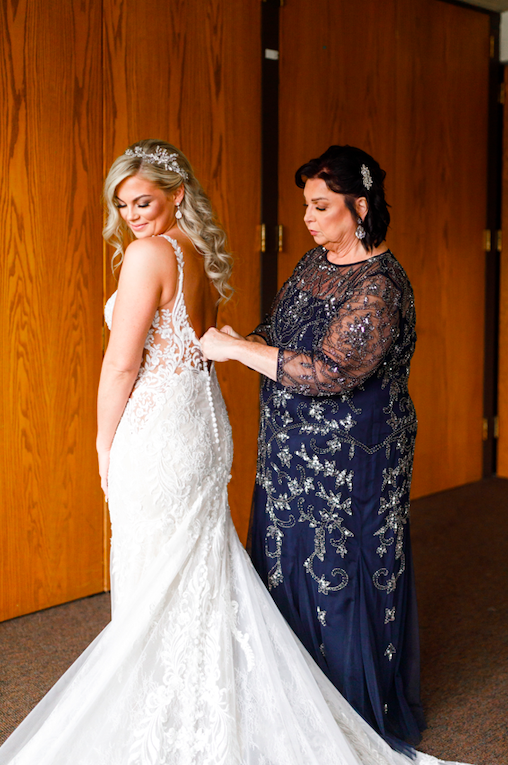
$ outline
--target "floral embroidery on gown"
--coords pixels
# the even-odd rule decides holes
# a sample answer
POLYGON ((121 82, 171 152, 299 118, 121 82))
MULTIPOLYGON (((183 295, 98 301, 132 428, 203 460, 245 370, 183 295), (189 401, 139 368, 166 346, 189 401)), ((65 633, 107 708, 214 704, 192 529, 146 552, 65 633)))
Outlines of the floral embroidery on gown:
POLYGON ((425 725, 420 700, 418 626, 409 533, 409 495, 417 420, 407 386, 409 367, 415 344, 415 314, 413 292, 404 270, 389 251, 350 265, 330 263, 324 246, 309 250, 280 291, 265 322, 254 331, 279 349, 277 382, 265 378, 262 385, 258 467, 251 525, 252 561, 286 619, 326 675, 352 705, 394 747, 405 748, 401 740, 417 743, 425 725))
MULTIPOLYGON (((392 750, 350 707, 320 671, 288 627, 256 573, 234 530, 227 503, 227 484, 232 458, 231 430, 215 373, 204 366, 198 340, 188 320, 184 296, 184 257, 176 242, 170 239, 180 268, 175 309, 157 311, 146 340, 142 365, 113 442, 109 482, 112 529, 112 621, 0 749, 0 765, 222 765, 406 765, 414 761, 392 750)), ((436 763, 434 758, 418 754, 415 762, 436 763)), ((111 322, 112 303, 105 312, 111 322)))

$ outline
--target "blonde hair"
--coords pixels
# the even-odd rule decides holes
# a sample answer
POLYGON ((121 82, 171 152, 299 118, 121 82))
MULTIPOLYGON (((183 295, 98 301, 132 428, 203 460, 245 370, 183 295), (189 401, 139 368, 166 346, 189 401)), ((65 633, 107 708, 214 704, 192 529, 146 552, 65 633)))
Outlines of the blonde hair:
POLYGON ((133 153, 138 146, 144 154, 154 154, 158 147, 170 154, 176 154, 176 163, 183 175, 158 163, 149 162, 141 156, 123 154, 114 161, 105 181, 103 195, 107 211, 107 217, 103 230, 103 236, 107 243, 113 245, 114 251, 111 263, 113 272, 122 264, 124 253, 124 243, 134 238, 131 231, 119 213, 116 202, 116 191, 120 183, 130 176, 141 175, 167 194, 176 191, 182 184, 184 188, 184 196, 179 208, 183 216, 177 222, 178 227, 186 234, 203 257, 205 272, 223 299, 230 299, 233 289, 229 283, 232 267, 232 256, 226 250, 226 234, 213 213, 211 203, 195 176, 191 166, 185 155, 169 143, 152 139, 145 139, 134 144, 129 148, 133 153))

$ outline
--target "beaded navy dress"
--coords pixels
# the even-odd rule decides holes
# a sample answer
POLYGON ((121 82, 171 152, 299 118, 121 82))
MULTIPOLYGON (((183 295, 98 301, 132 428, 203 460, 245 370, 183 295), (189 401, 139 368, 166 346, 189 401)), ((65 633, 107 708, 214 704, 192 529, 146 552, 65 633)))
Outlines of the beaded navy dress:
POLYGON ((396 749, 405 748, 401 740, 416 744, 425 725, 420 701, 418 627, 409 531, 409 496, 417 418, 406 386, 416 338, 413 290, 404 271, 390 251, 355 264, 341 266, 331 263, 323 246, 307 252, 280 291, 265 322, 253 331, 279 350, 276 382, 265 378, 262 385, 258 465, 250 533, 250 549, 253 563, 285 618, 327 676, 352 706, 396 749))

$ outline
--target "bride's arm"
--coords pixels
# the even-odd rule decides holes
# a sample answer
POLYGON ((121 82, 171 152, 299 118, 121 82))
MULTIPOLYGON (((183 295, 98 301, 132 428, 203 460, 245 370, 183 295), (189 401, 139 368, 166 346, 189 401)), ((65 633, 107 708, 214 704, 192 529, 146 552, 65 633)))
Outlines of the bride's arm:
MULTIPOLYGON (((114 436, 141 364, 143 349, 147 334, 160 301, 164 274, 168 277, 168 249, 159 241, 152 239, 140 239, 130 244, 125 253, 114 310, 111 334, 102 367, 98 395, 98 422, 97 447, 102 488, 107 498, 107 477, 109 466, 109 455, 114 436)), ((173 292, 176 287, 177 273, 176 261, 169 273, 173 278, 173 292)))

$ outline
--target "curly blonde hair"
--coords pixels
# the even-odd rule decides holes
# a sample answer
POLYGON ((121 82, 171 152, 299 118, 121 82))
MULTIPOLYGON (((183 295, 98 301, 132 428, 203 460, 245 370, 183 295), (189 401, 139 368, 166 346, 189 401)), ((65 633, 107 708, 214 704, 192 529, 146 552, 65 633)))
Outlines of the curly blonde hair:
POLYGON ((192 167, 183 153, 169 143, 152 139, 145 139, 137 142, 128 148, 133 152, 140 149, 146 154, 154 154, 157 149, 166 151, 170 154, 176 154, 176 162, 183 175, 158 163, 149 163, 141 156, 137 156, 133 153, 120 155, 113 163, 104 184, 103 198, 108 212, 102 235, 107 243, 113 245, 114 253, 111 263, 113 272, 122 264, 124 253, 124 243, 134 238, 131 231, 119 213, 116 202, 116 192, 120 183, 128 177, 140 174, 167 194, 176 191, 182 184, 184 188, 184 196, 179 208, 183 216, 177 222, 178 227, 186 234, 203 257, 205 272, 223 299, 228 300, 234 291, 229 283, 232 267, 232 255, 226 251, 226 234, 213 213, 211 203, 194 174, 192 167))

